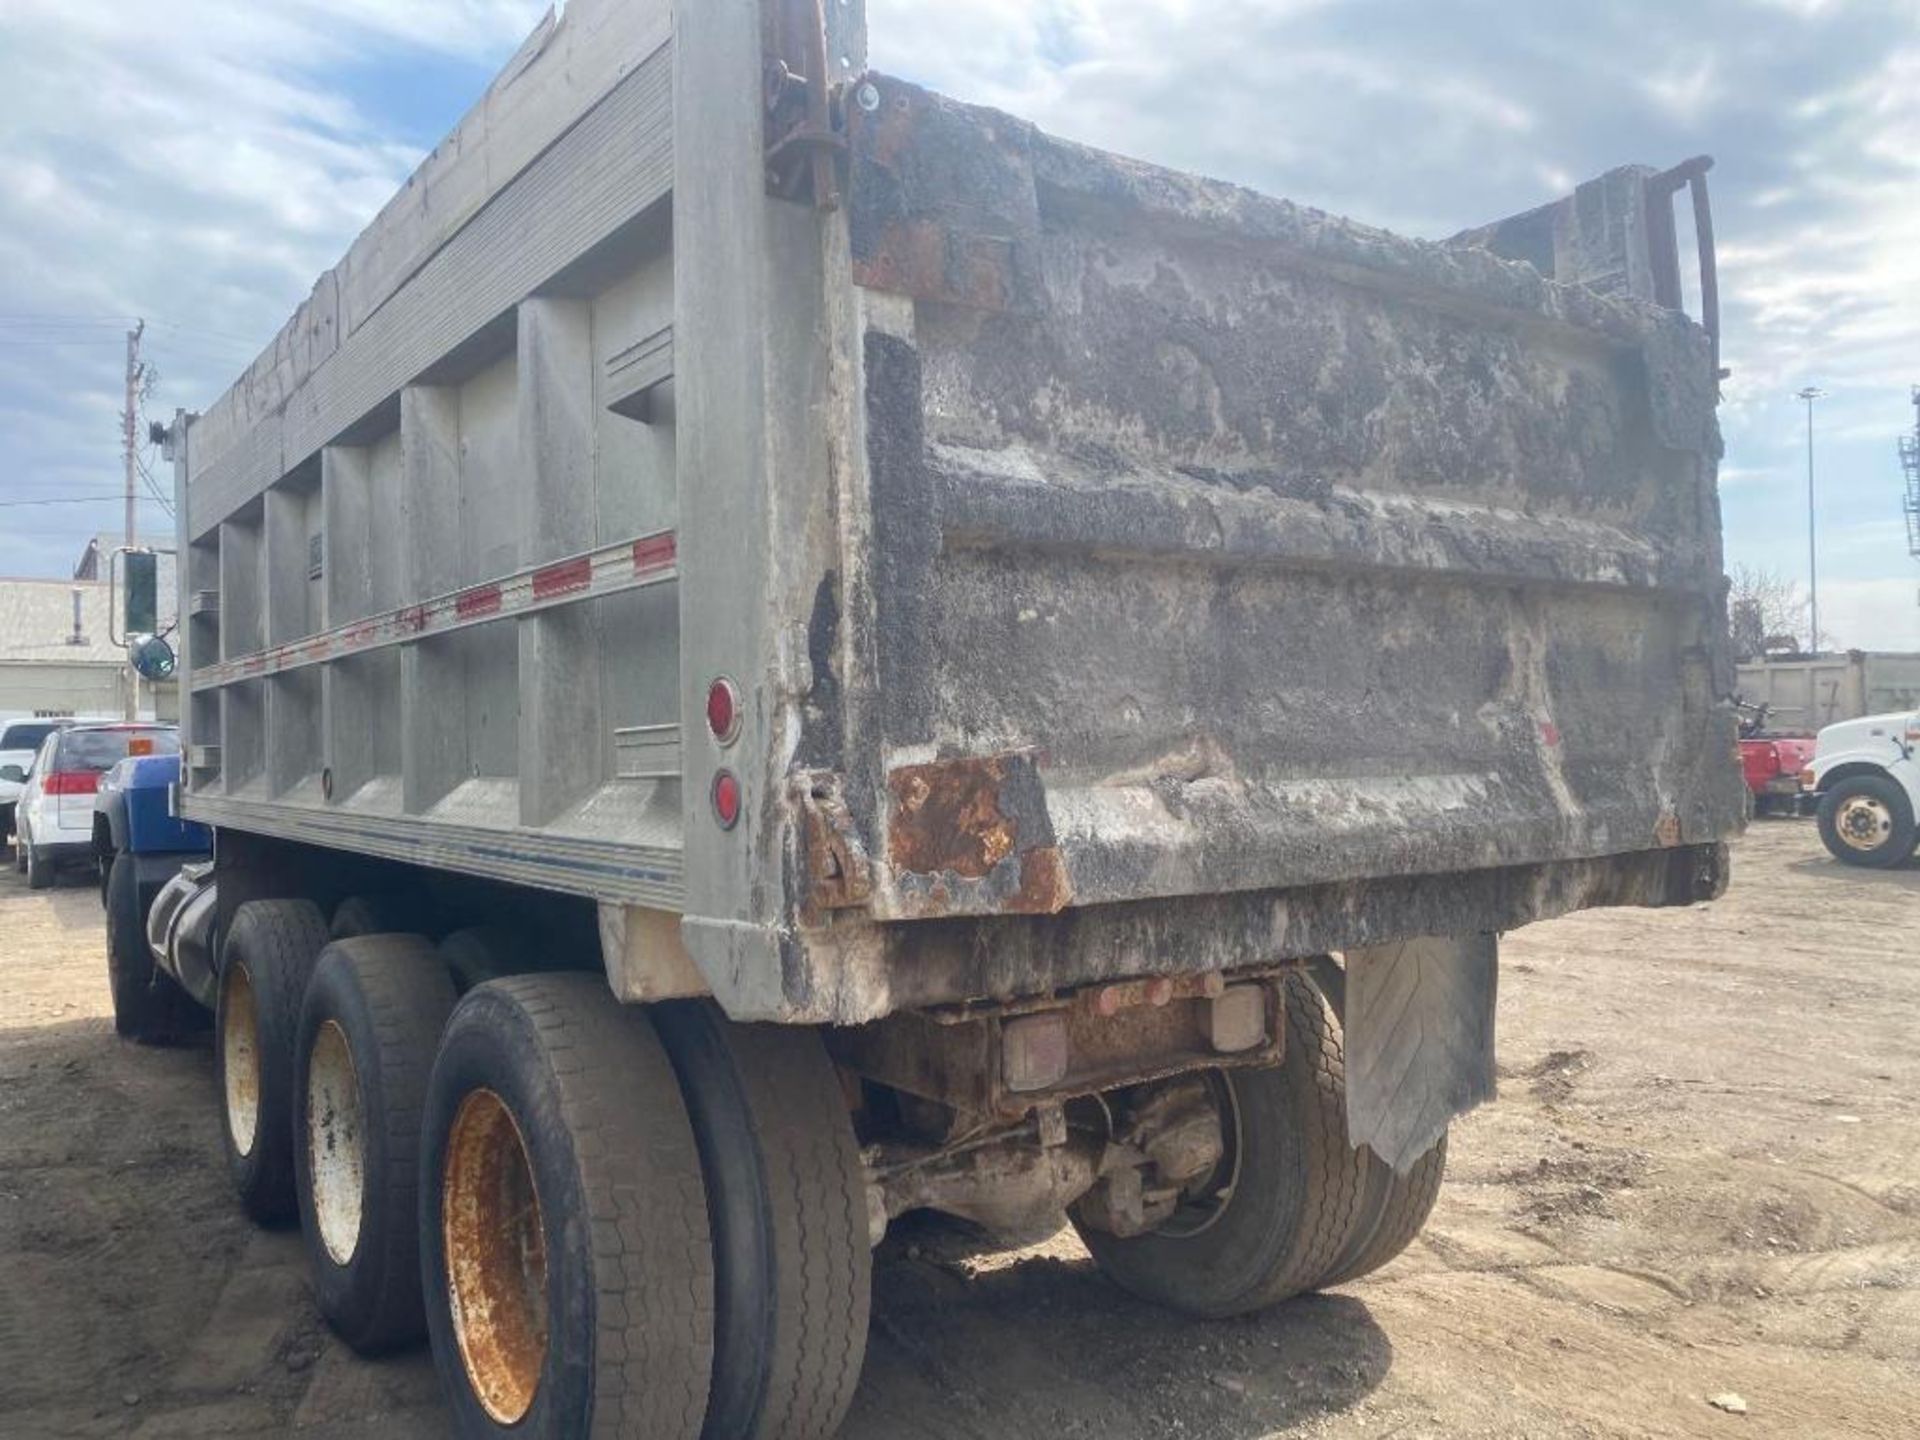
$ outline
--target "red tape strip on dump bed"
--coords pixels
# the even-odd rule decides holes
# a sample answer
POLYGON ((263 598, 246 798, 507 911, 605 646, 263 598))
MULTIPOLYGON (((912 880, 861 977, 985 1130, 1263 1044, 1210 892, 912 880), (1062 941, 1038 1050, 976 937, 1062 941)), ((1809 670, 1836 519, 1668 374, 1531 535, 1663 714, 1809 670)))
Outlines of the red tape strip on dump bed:
POLYGON ((471 626, 515 617, 552 607, 671 581, 677 577, 677 550, 673 532, 662 532, 617 543, 541 565, 515 575, 379 615, 362 618, 320 634, 193 669, 191 686, 198 691, 326 662, 471 626))

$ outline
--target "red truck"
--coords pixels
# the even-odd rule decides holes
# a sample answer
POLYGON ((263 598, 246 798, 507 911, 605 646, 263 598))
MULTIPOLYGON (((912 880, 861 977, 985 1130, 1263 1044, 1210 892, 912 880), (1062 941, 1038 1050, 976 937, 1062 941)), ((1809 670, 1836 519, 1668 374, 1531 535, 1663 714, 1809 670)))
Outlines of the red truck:
POLYGON ((1776 732, 1767 728, 1770 707, 1763 703, 1755 706, 1742 705, 1739 746, 1744 781, 1751 795, 1754 815, 1806 813, 1800 776, 1812 763, 1816 742, 1813 735, 1776 732))

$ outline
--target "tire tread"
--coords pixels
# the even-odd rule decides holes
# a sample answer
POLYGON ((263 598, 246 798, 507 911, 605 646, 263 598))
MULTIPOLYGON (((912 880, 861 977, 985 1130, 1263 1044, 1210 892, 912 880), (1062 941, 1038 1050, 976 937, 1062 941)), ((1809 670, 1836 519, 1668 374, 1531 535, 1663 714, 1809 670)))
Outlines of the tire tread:
MULTIPOLYGON (((291 1089, 297 1068, 294 1051, 301 1009, 314 966, 328 942, 326 921, 317 906, 304 898, 247 901, 236 909, 224 952, 223 969, 238 953, 249 967, 253 985, 261 1076, 256 1153, 259 1162, 249 1165, 227 1145, 231 1168, 249 1214, 264 1224, 290 1217, 297 1208, 294 1170, 291 1089)), ((216 1030, 216 1066, 225 1049, 216 1030)), ((228 1137, 223 1115, 222 1136, 228 1137)))
POLYGON ((836 1076, 813 1032, 764 1026, 733 1026, 722 1020, 743 1083, 764 1160, 774 1240, 776 1303, 789 1313, 779 1317, 765 1405, 753 1440, 824 1440, 835 1432, 853 1396, 863 1361, 870 1295, 870 1256, 861 1163, 836 1076), (778 1273, 779 1261, 798 1257, 797 1285, 778 1273))
MULTIPOLYGON (((362 1226, 377 1222, 387 1250, 380 1290, 357 1316, 327 1315, 350 1346, 363 1354, 382 1354, 418 1339, 424 1328, 418 1249, 419 1154, 426 1090, 440 1034, 456 1003, 452 983, 432 944, 420 936, 388 933, 333 941, 315 963, 315 978, 330 962, 343 966, 362 1000, 377 1054, 354 1058, 357 1072, 377 1077, 378 1116, 363 1115, 363 1124, 380 1128, 385 1194, 367 1196, 362 1226)), ((303 1136, 296 1125, 295 1154, 301 1180, 300 1202, 310 1260, 314 1267, 332 1264, 313 1222, 303 1136)), ((299 1033, 308 1044, 323 1018, 344 1018, 314 1013, 323 989, 311 982, 299 1033)), ((296 1078, 296 1114, 305 1116, 305 1055, 296 1078)), ((360 1087, 363 1107, 376 1103, 364 1079, 360 1087)))
POLYGON ((490 981, 467 994, 449 1027, 518 1023, 531 1031, 553 1080, 582 1186, 585 1228, 594 1285, 594 1377, 589 1436, 604 1440, 641 1435, 668 1440, 691 1440, 699 1435, 707 1406, 713 1335, 713 1263, 700 1161, 669 1061, 644 1016, 623 1010, 598 976, 582 974, 526 974, 490 981))
POLYGON ((1299 1230, 1289 1264, 1250 1293, 1242 1309, 1265 1308, 1315 1287, 1350 1237, 1360 1217, 1365 1188, 1364 1163, 1346 1140, 1344 1059, 1341 1034, 1330 1004, 1303 975, 1289 974, 1283 985, 1288 1032, 1285 1065, 1294 1087, 1300 1119, 1306 1184, 1299 1230))

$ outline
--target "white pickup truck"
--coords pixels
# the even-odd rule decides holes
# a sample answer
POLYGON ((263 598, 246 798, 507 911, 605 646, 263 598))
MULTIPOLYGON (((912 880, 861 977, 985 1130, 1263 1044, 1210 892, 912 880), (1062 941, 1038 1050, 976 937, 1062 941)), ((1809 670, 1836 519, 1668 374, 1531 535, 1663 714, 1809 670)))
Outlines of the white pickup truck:
POLYGON ((1821 838, 1831 853, 1846 864, 1888 869, 1906 863, 1920 841, 1915 815, 1920 812, 1920 760, 1915 757, 1920 742, 1920 712, 1894 712, 1837 723, 1819 731, 1812 768, 1803 775, 1803 783, 1820 797, 1817 814, 1821 838))

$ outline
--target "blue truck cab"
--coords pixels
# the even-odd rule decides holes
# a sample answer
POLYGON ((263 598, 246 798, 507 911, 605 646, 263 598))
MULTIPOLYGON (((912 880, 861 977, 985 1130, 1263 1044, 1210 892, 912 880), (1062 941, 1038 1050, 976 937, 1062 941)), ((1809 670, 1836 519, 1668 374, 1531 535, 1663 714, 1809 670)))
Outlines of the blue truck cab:
POLYGON ((181 777, 181 758, 177 755, 134 756, 117 763, 102 776, 95 802, 95 847, 100 856, 103 875, 117 854, 181 856, 209 854, 212 846, 211 833, 207 826, 176 818, 172 800, 181 777))

